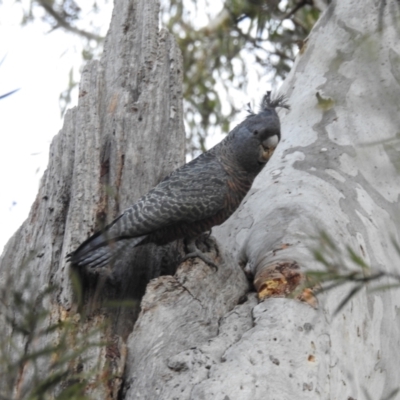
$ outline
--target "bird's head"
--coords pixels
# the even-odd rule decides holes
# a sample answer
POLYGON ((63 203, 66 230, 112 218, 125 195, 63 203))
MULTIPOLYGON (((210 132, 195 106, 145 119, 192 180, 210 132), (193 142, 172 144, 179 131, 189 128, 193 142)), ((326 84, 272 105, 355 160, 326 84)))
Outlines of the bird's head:
POLYGON ((259 113, 250 112, 246 119, 229 133, 228 137, 237 162, 247 171, 257 173, 261 170, 271 157, 281 138, 280 127, 280 121, 275 109, 279 107, 289 108, 285 102, 283 97, 273 100, 270 99, 270 92, 267 92, 262 101, 259 113))

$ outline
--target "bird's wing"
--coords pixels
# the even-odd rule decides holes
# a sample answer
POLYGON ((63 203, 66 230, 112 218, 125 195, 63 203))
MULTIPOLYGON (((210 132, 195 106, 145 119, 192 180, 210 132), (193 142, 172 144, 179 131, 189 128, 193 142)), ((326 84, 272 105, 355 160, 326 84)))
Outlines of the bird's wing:
POLYGON ((148 234, 171 225, 183 222, 191 222, 204 219, 213 216, 223 208, 227 190, 226 179, 226 171, 211 152, 204 154, 175 171, 105 228, 82 243, 77 250, 69 255, 71 262, 81 266, 85 265, 93 267, 103 266, 109 262, 127 246, 135 246, 144 240, 148 234))
POLYGON ((96 267, 97 268, 103 267, 113 260, 117 256, 124 252, 126 249, 131 248, 137 245, 146 238, 146 236, 133 238, 119 238, 114 240, 110 240, 106 232, 100 231, 86 240, 73 252, 67 255, 68 260, 79 266, 87 266, 92 268, 96 267))
POLYGON ((223 208, 227 191, 227 174, 213 154, 206 153, 173 172, 158 185, 131 207, 124 212, 109 229, 110 237, 135 237, 145 235, 170 225, 182 222, 192 222, 213 216, 223 208))

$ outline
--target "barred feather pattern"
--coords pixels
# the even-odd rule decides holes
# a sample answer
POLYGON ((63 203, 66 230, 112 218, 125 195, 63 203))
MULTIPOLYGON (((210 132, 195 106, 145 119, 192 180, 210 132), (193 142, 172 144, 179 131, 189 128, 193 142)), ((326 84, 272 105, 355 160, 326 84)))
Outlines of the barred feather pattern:
POLYGON ((214 147, 202 155, 174 171, 155 187, 124 212, 101 232, 94 235, 81 244, 78 249, 69 255, 71 262, 79 266, 102 267, 114 260, 126 248, 152 242, 161 245, 180 238, 194 238, 203 232, 209 231, 213 226, 223 223, 238 207, 253 183, 254 179, 264 166, 280 139, 280 124, 275 108, 283 105, 283 99, 272 103, 269 97, 263 99, 263 104, 259 113, 250 115, 229 133, 227 137, 214 147), (260 157, 260 154, 268 154, 268 158, 260 157))

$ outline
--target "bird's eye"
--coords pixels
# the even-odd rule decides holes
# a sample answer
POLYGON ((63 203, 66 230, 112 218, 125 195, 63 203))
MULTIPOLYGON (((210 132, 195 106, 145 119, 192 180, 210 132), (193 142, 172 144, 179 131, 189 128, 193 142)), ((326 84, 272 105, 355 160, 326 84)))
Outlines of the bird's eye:
POLYGON ((253 135, 258 135, 259 131, 258 133, 258 130, 254 130, 253 135))

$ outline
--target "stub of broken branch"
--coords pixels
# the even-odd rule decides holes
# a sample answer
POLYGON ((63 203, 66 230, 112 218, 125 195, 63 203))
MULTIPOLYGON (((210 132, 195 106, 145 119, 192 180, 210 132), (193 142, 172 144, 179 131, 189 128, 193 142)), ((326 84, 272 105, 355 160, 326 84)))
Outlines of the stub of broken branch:
POLYGON ((291 261, 280 261, 270 264, 259 271, 256 275, 254 281, 254 285, 258 293, 259 299, 263 300, 270 297, 285 297, 294 291, 304 279, 299 266, 295 261, 291 261))
POLYGON ((317 300, 313 293, 312 289, 308 288, 301 290, 301 286, 305 280, 305 275, 301 272, 299 264, 295 261, 291 260, 281 260, 270 264, 259 270, 256 275, 254 281, 254 285, 257 291, 259 300, 263 301, 264 300, 271 297, 285 297, 294 294, 297 299, 305 302, 315 308, 317 307, 317 300), (297 290, 301 291, 297 296, 295 292, 297 290))

